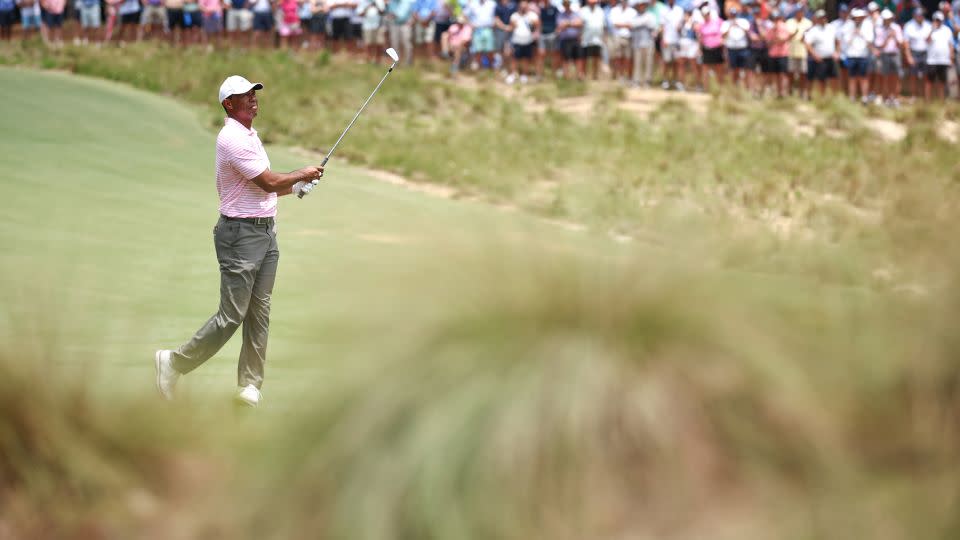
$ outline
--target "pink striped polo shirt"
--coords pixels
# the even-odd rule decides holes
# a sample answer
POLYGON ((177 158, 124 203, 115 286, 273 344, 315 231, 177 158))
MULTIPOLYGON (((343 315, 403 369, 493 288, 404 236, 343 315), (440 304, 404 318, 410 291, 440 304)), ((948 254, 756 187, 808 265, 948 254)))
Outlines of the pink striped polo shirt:
POLYGON ((228 117, 217 138, 216 165, 216 183, 220 201, 219 212, 230 217, 272 217, 276 215, 277 197, 276 193, 267 193, 250 180, 270 168, 270 162, 255 129, 248 129, 236 120, 228 117))

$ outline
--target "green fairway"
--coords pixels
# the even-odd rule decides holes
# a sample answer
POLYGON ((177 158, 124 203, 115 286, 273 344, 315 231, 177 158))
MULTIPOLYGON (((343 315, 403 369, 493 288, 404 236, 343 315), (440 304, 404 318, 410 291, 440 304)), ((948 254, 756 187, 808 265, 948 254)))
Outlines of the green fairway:
MULTIPOLYGON (((0 166, 5 171, 0 193, 7 206, 6 223, 0 230, 3 293, 24 317, 54 313, 58 323, 45 331, 59 338, 73 360, 96 366, 104 380, 123 381, 112 389, 152 393, 153 349, 181 344, 217 307, 219 288, 211 232, 218 213, 213 173, 215 133, 201 129, 196 112, 171 100, 110 83, 56 73, 2 69, 0 80, 10 91, 0 110, 8 129, 0 140, 0 166)), ((280 271, 275 288, 266 394, 279 403, 293 384, 308 387, 336 360, 369 344, 378 344, 383 334, 447 300, 438 275, 453 276, 462 271, 457 253, 529 242, 579 249, 596 242, 611 242, 480 205, 430 197, 378 181, 333 159, 324 183, 307 199, 282 198, 279 213, 280 271)), ((186 380, 184 391, 230 392, 234 384, 239 334, 222 352, 186 380)), ((280 148, 268 149, 274 170, 290 170, 307 164, 307 159, 280 148)), ((271 93, 284 92, 280 87, 262 92, 262 116, 270 116, 271 93)))

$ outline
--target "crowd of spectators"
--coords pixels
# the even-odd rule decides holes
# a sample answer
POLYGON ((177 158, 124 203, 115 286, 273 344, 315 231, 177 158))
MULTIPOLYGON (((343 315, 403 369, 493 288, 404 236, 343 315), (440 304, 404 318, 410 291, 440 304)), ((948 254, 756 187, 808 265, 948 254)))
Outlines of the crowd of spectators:
POLYGON ((507 83, 523 83, 549 76, 584 79, 604 76, 640 87, 658 84, 665 89, 702 91, 710 82, 736 84, 758 95, 810 97, 812 93, 843 92, 853 99, 895 106, 904 98, 942 99, 959 94, 958 31, 960 27, 960 0, 939 3, 930 14, 919 0, 854 1, 839 5, 833 18, 813 0, 621 0, 545 0, 0 0, 0 38, 11 40, 16 26, 18 38, 29 39, 37 32, 50 46, 62 46, 65 19, 73 29, 73 42, 79 45, 166 39, 173 46, 204 44, 208 46, 329 48, 334 52, 351 52, 376 62, 387 44, 397 49, 405 61, 446 59, 452 71, 490 69, 500 72, 507 83))

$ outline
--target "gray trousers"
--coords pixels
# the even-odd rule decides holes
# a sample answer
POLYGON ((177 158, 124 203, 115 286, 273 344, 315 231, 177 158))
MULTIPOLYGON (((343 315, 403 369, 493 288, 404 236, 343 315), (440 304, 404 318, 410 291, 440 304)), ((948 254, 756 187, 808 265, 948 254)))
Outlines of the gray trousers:
POLYGON ((191 339, 172 353, 173 368, 182 373, 188 373, 213 356, 231 337, 241 324, 243 340, 238 367, 238 385, 242 387, 252 384, 260 388, 263 380, 269 325, 270 300, 277 270, 279 254, 274 227, 220 218, 214 229, 214 242, 221 275, 220 300, 219 310, 199 329, 191 339))

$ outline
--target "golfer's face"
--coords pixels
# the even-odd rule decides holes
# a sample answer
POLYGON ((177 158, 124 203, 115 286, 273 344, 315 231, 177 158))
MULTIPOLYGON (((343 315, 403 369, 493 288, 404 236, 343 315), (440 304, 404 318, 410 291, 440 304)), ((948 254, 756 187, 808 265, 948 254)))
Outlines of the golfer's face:
POLYGON ((231 101, 233 105, 233 113, 239 117, 252 119, 258 114, 258 103, 255 89, 252 89, 244 94, 237 94, 231 97, 231 101))

